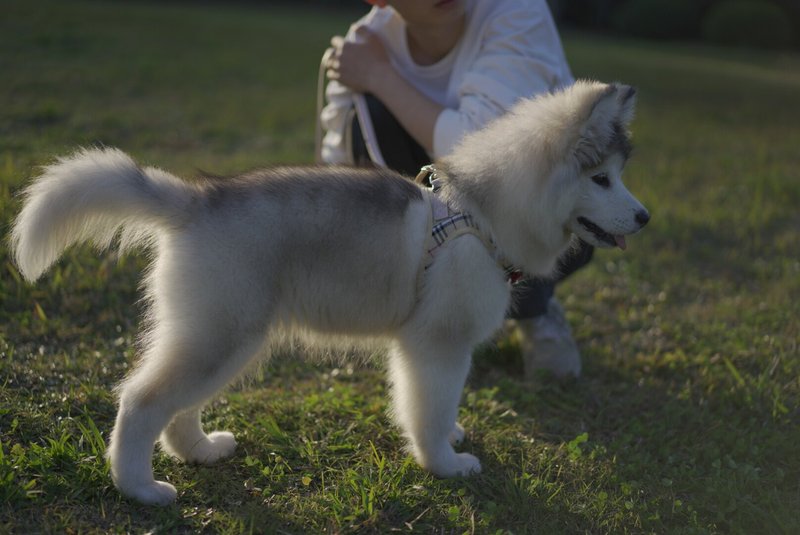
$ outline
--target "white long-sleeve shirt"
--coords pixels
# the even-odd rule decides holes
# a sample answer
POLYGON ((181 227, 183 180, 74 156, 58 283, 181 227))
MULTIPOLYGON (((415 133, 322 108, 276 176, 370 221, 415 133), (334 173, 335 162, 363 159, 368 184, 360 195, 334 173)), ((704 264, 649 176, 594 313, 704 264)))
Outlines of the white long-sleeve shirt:
MULTIPOLYGON (((573 80, 555 25, 545 0, 467 0, 467 23, 463 37, 448 55, 433 65, 422 66, 414 63, 409 51, 405 22, 392 7, 374 8, 351 27, 345 39, 352 39, 357 28, 365 25, 381 38, 395 69, 413 86, 431 100, 445 107, 436 120, 433 138, 433 158, 447 155, 464 134, 480 128, 512 107, 518 100, 571 84, 573 80)), ((330 81, 326 89, 327 104, 321 114, 321 123, 325 133, 322 144, 322 161, 329 163, 342 163, 347 161, 344 136, 347 111, 352 105, 352 92, 337 81, 330 81)))

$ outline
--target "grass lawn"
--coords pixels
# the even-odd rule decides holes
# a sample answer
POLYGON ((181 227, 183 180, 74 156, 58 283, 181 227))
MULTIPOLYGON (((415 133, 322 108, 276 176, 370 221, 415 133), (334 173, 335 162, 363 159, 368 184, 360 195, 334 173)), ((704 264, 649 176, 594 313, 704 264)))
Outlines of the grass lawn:
MULTIPOLYGON (((111 389, 134 363, 139 307, 136 290, 145 259, 74 249, 37 285, 25 285, 0 244, 0 532, 125 532, 294 533, 343 532, 506 533, 800 533, 800 155, 800 56, 599 38, 567 33, 564 44, 576 75, 638 85, 641 106, 633 126, 636 148, 625 181, 652 212, 652 223, 622 251, 599 251, 591 265, 560 287, 559 293, 585 358, 584 376, 578 381, 520 381, 521 364, 513 339, 478 349, 459 417, 469 431, 464 449, 481 457, 485 473, 472 479, 438 480, 418 469, 404 453, 398 431, 388 424, 385 380, 379 365, 354 368, 278 358, 247 383, 233 387, 206 411, 206 427, 234 430, 240 444, 235 457, 212 467, 184 466, 158 452, 155 473, 178 486, 178 503, 165 508, 146 508, 117 495, 102 455, 116 409, 111 389)), ((40 165, 79 146, 101 144, 123 148, 141 161, 189 175, 200 169, 224 175, 271 163, 308 163, 312 158, 317 61, 331 34, 343 32, 354 13, 165 3, 4 0, 0 22, 0 233, 4 238, 19 204, 15 194, 40 165)))

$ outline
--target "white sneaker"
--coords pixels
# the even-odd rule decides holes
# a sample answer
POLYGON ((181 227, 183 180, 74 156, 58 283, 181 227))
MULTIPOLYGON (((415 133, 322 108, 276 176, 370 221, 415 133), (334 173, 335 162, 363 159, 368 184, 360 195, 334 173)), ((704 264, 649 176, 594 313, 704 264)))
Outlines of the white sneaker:
POLYGON ((533 378, 537 370, 548 370, 558 377, 565 377, 571 375, 578 378, 581 371, 581 359, 579 351, 573 338, 562 308, 555 298, 551 298, 548 303, 546 314, 532 318, 516 320, 520 333, 520 341, 526 378, 533 378))

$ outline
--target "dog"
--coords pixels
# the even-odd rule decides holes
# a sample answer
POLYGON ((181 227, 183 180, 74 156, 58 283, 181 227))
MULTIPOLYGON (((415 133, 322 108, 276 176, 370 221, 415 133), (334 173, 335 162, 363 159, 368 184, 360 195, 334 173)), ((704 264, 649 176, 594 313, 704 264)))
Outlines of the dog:
POLYGON ((640 230, 650 218, 646 209, 623 185, 621 175, 631 149, 628 128, 635 110, 635 89, 623 85, 580 80, 570 87, 523 101, 483 129, 466 136, 452 153, 429 169, 436 190, 425 188, 388 170, 339 167, 278 167, 234 177, 185 181, 157 168, 138 166, 127 154, 111 148, 83 149, 52 164, 25 190, 23 206, 13 225, 10 248, 23 277, 34 282, 72 244, 89 241, 104 249, 118 238, 121 252, 136 247, 151 248, 154 258, 143 283, 148 309, 139 363, 118 387, 119 408, 107 450, 113 481, 121 493, 147 504, 167 504, 176 499, 176 488, 153 476, 152 457, 157 440, 165 451, 186 462, 210 463, 232 455, 237 442, 229 431, 204 432, 201 423, 202 406, 277 340, 299 334, 313 346, 343 339, 385 342, 394 418, 418 464, 441 478, 479 473, 482 465, 474 455, 454 451, 465 432, 456 420, 459 401, 470 367, 472 349, 500 327, 512 302, 506 271, 510 265, 532 276, 548 276, 577 237, 597 247, 626 247, 625 237, 640 230))

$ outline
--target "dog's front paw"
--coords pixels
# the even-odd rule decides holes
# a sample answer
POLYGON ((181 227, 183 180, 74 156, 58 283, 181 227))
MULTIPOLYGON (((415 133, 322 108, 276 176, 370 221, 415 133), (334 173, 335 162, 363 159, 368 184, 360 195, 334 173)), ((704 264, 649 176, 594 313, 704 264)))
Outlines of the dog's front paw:
POLYGON ((215 431, 207 435, 205 439, 192 446, 192 447, 185 457, 185 461, 189 463, 202 464, 212 464, 219 460, 232 456, 235 450, 237 443, 232 433, 225 431, 215 431))

